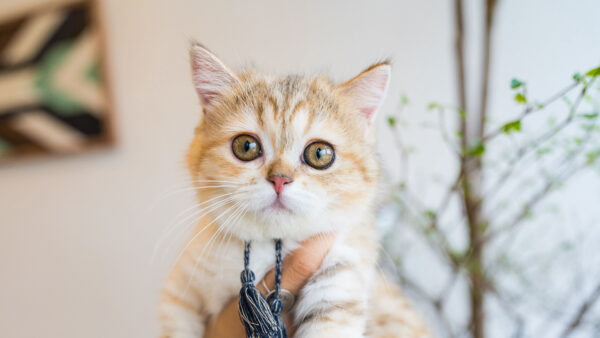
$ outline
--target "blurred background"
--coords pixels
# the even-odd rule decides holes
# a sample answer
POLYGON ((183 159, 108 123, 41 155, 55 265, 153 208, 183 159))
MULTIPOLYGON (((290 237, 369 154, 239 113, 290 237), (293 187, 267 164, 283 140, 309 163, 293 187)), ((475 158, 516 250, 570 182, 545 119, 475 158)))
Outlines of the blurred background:
MULTIPOLYGON (((188 48, 190 39, 202 42, 234 68, 250 66, 274 74, 328 72, 335 80, 344 81, 377 60, 391 57, 394 65, 391 89, 378 121, 378 148, 385 174, 379 223, 387 236, 381 265, 391 270, 440 337, 600 337, 600 248, 600 191, 597 118, 600 75, 600 2, 595 0, 401 1, 261 1, 105 0, 81 5, 98 10, 78 28, 93 37, 93 43, 76 36, 65 36, 71 47, 88 43, 79 56, 85 78, 72 71, 65 81, 74 94, 65 99, 62 92, 44 91, 39 78, 28 79, 37 92, 26 98, 15 55, 27 56, 27 48, 7 53, 11 35, 31 44, 62 24, 66 16, 50 14, 36 21, 38 35, 26 36, 13 26, 74 1, 36 0, 2 0, 0 10, 0 54, 0 136, 0 199, 0 326, 3 337, 150 337, 159 334, 156 307, 161 287, 183 237, 164 238, 162 231, 193 203, 184 166, 184 154, 201 111, 189 75, 188 48), (15 109, 19 99, 35 101, 36 112, 15 109), (464 73, 458 67, 456 41, 464 42, 464 73), (457 41, 457 2, 462 12, 463 33, 457 41), (485 30, 491 8, 494 20, 488 37, 485 30), (460 99, 460 78, 465 78, 464 100, 460 99), (485 59, 486 41, 491 41, 489 64, 485 59), (534 154, 520 162, 522 148, 534 154), (483 110, 484 134, 477 133, 483 110), (488 97, 484 109, 479 108, 482 96, 488 97)), ((27 65, 37 70, 49 65, 40 60, 27 65)), ((67 66, 79 65, 68 58, 67 66)))

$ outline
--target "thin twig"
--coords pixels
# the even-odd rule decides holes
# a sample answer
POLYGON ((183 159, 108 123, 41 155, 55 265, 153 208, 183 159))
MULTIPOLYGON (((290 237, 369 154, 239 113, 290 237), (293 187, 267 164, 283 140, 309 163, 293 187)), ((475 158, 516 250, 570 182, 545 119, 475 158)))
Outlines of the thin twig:
MULTIPOLYGON (((578 96, 574 104, 571 108, 568 116, 557 126, 530 143, 523 146, 518 149, 515 156, 509 162, 506 169, 487 192, 483 194, 486 200, 491 199, 493 195, 498 193, 505 184, 506 180, 511 176, 514 171, 516 165, 530 153, 540 145, 548 140, 560 132, 572 122, 576 112, 586 93, 588 87, 584 87, 578 96)), ((575 87, 573 87, 567 90, 568 91, 575 87)), ((553 96, 557 98, 557 95, 553 96)))
POLYGON ((580 305, 573 318, 569 322, 569 323, 565 329, 559 337, 561 338, 565 338, 572 334, 580 325, 584 317, 589 311, 595 303, 597 301, 600 299, 600 282, 593 291, 591 295, 580 305))
POLYGON ((497 3, 497 0, 487 0, 485 9, 486 15, 484 33, 483 61, 482 63, 483 67, 481 84, 479 116, 479 125, 477 131, 477 135, 478 139, 482 140, 485 130, 485 125, 487 117, 487 105, 489 90, 489 78, 491 58, 492 42, 492 32, 494 21, 494 14, 497 3))
POLYGON ((506 313, 512 318, 515 323, 516 327, 515 332, 513 335, 514 338, 518 338, 523 336, 523 330, 525 322, 523 318, 515 309, 511 307, 510 302, 504 298, 502 294, 495 288, 490 289, 492 296, 493 294, 504 311, 506 313))
MULTIPOLYGON (((569 170, 565 169, 563 174, 556 175, 554 179, 550 179, 538 193, 534 194, 532 198, 525 204, 521 212, 510 222, 505 226, 494 231, 489 232, 481 238, 485 242, 495 237, 499 233, 512 229, 519 225, 519 223, 525 219, 534 206, 544 199, 544 198, 557 183, 564 183, 577 172, 587 166, 585 164, 573 167, 569 170)), ((567 154, 560 163, 570 163, 583 152, 587 143, 591 140, 593 128, 587 130, 577 151, 567 154)), ((577 108, 575 105, 571 110, 569 124, 577 108)), ((575 104, 578 105, 585 92, 585 87, 575 104)), ((595 120, 592 126, 597 125, 595 120)))
MULTIPOLYGON (((561 174, 557 175, 553 178, 548 180, 546 184, 536 193, 531 197, 529 201, 525 203, 520 213, 504 226, 489 232, 480 239, 484 242, 486 242, 494 238, 499 234, 513 229, 519 225, 529 214, 533 207, 540 203, 557 184, 565 182, 580 170, 586 167, 586 163, 578 166, 573 167, 566 170, 561 174)), ((572 158, 565 161, 568 162, 572 160, 572 158)), ((574 155, 569 157, 575 157, 574 155)))
POLYGON ((420 287, 416 283, 402 275, 399 276, 404 287, 406 287, 410 289, 414 292, 420 297, 428 302, 433 309, 435 313, 445 330, 449 338, 454 338, 455 336, 452 329, 449 321, 446 317, 443 310, 443 303, 438 299, 432 297, 424 290, 420 287))
POLYGON ((457 149, 455 144, 452 142, 446 129, 444 115, 444 107, 440 107, 436 110, 438 110, 438 127, 439 127, 442 138, 453 153, 459 158, 460 158, 464 156, 462 152, 458 149, 457 149))
MULTIPOLYGON (((424 227, 414 226, 413 227, 422 234, 426 241, 425 241, 434 252, 438 252, 443 260, 447 260, 448 264, 454 267, 457 263, 453 260, 450 254, 451 250, 446 238, 442 235, 437 224, 426 223, 428 224, 424 227), (427 231, 431 231, 432 228, 438 236, 434 237, 439 241, 435 241, 433 237, 427 234, 427 231)), ((423 218, 424 212, 416 211, 417 207, 411 205, 410 201, 405 199, 406 210, 412 214, 415 220, 423 218)), ((416 222, 409 222, 410 225, 412 225, 416 222)), ((406 190, 403 192, 408 193, 406 190)))
MULTIPOLYGON (((399 151, 401 171, 400 174, 400 181, 405 185, 408 179, 409 169, 409 152, 407 147, 400 133, 395 124, 390 126, 391 127, 392 135, 396 144, 396 146, 399 151)), ((403 123, 403 113, 405 105, 401 104, 400 108, 397 114, 397 119, 398 123, 403 123)))
MULTIPOLYGON (((581 84, 578 82, 574 82, 556 93, 549 98, 538 106, 537 105, 529 104, 517 118, 512 121, 522 121, 526 117, 531 114, 542 110, 552 103, 561 98, 567 94, 581 84)), ((503 125, 481 138, 483 143, 487 142, 504 132, 503 125)))
POLYGON ((460 184, 462 177, 462 173, 459 171, 452 185, 449 187, 441 201, 439 206, 436 211, 436 219, 438 219, 443 216, 443 215, 449 204, 451 198, 453 194, 455 194, 460 186, 460 184))

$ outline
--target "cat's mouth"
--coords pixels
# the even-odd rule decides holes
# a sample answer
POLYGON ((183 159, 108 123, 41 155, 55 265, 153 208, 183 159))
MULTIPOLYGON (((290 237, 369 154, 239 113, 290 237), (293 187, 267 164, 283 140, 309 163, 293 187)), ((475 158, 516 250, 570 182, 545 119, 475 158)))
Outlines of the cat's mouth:
POLYGON ((292 212, 292 210, 285 205, 282 201, 281 198, 276 198, 272 203, 265 208, 265 210, 269 211, 282 212, 292 212))

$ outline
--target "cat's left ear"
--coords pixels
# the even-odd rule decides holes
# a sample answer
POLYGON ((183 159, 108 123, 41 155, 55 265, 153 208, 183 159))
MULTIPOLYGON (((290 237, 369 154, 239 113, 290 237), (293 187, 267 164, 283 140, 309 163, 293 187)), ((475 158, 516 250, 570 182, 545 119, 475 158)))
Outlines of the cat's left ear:
POLYGON ((374 121, 376 114, 383 102, 388 90, 391 77, 391 67, 390 63, 386 61, 371 66, 350 80, 340 85, 337 90, 351 102, 360 113, 370 124, 374 121))
POLYGON ((190 53, 192 70, 193 82, 197 92, 204 106, 211 106, 222 96, 239 83, 238 77, 215 55, 205 47, 198 43, 193 43, 190 49, 190 53))

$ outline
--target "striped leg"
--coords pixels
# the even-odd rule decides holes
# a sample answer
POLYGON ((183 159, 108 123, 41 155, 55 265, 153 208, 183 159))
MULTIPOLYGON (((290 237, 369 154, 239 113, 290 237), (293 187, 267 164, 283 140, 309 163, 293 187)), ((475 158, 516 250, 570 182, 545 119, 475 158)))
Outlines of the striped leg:
POLYGON ((205 329, 204 324, 205 320, 195 308, 186 301, 171 293, 165 289, 160 306, 160 317, 162 324, 161 338, 199 338, 203 336, 205 329))
POLYGON ((296 307, 295 319, 298 329, 295 335, 296 338, 323 337, 341 337, 345 338, 364 337, 367 319, 367 287, 370 282, 373 273, 353 266, 337 264, 318 272, 303 289, 296 307))

